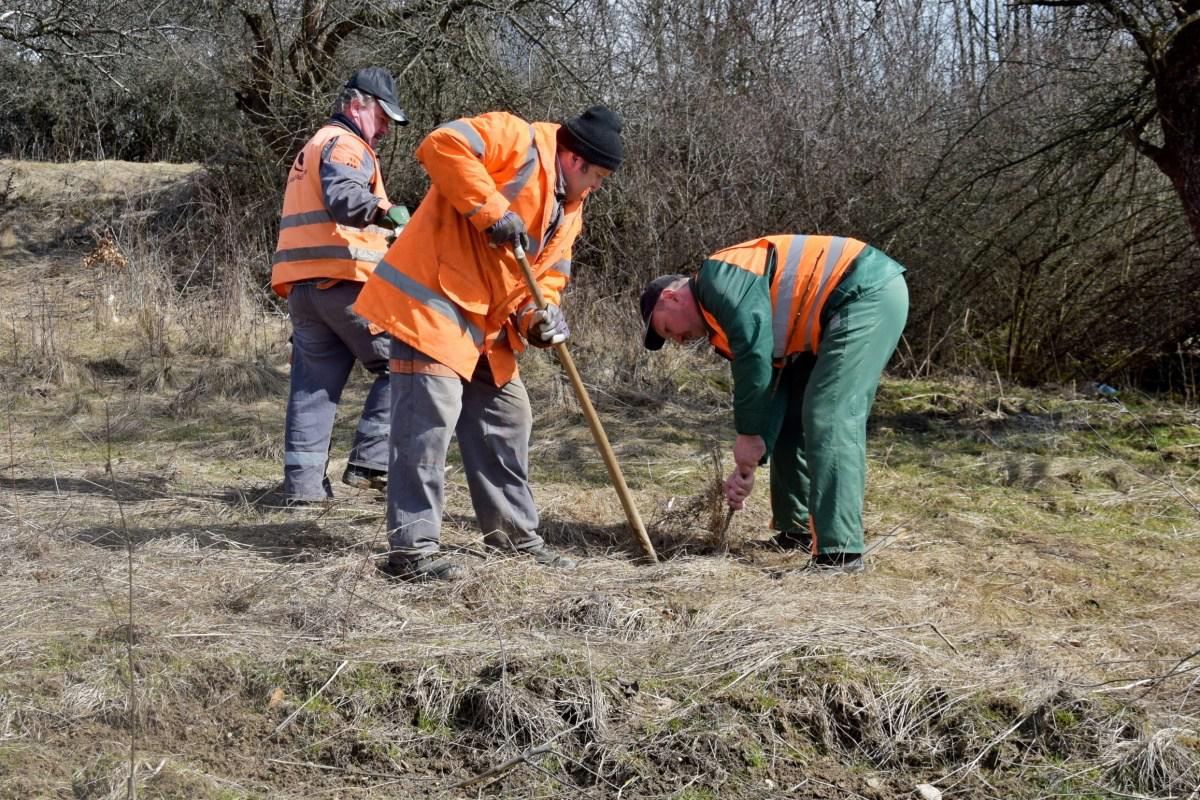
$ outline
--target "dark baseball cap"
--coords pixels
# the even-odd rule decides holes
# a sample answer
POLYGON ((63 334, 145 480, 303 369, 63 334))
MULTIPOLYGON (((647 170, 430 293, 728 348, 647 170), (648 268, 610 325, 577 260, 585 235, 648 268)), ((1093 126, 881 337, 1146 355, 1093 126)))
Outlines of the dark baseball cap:
POLYGON ((374 97, 387 116, 399 125, 406 125, 409 121, 407 115, 400 107, 397 99, 394 79, 390 72, 384 68, 373 66, 356 71, 346 83, 346 87, 357 89, 374 97))
POLYGON ((687 276, 680 274, 671 274, 658 277, 650 282, 642 292, 640 300, 640 309, 645 326, 644 339, 644 345, 646 349, 653 351, 660 350, 666 341, 652 329, 651 318, 662 291, 680 280, 686 279, 687 276))

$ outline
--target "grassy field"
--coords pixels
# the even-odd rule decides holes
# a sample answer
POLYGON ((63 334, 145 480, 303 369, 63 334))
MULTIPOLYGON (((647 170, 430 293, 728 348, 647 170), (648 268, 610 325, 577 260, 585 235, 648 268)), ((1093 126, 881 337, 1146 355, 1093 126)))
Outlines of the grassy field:
MULTIPOLYGON (((535 407, 533 474, 546 539, 582 562, 566 574, 483 552, 458 461, 451 459, 445 542, 469 568, 469 579, 451 586, 394 584, 375 569, 384 545, 384 506, 374 495, 345 489, 328 507, 287 511, 278 506, 288 325, 236 261, 262 257, 236 228, 192 230, 169 218, 181 198, 203 197, 193 167, 0 164, 1 411, 5 431, 0 449, 0 798, 353 798, 932 798, 1200 798, 1200 412, 1126 391, 1107 399, 1062 386, 1036 390, 949 376, 886 379, 872 421, 867 514, 871 572, 837 578, 802 572, 803 559, 753 546, 770 535, 761 494, 720 538, 714 459, 731 444, 727 367, 700 351, 639 352, 629 301, 576 302, 572 348, 663 562, 640 564, 616 496, 565 381, 544 352, 521 362, 535 407)), ((331 476, 339 476, 366 380, 356 375, 338 418, 331 476)))

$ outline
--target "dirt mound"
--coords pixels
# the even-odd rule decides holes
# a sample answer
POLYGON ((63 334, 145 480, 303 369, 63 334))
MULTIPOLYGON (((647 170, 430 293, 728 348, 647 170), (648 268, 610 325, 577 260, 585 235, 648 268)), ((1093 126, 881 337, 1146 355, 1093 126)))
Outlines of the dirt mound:
POLYGON ((91 226, 108 221, 120 214, 152 214, 187 202, 194 181, 205 172, 198 164, 140 163, 117 161, 83 161, 64 164, 0 159, 0 256, 22 251, 43 251, 61 241, 79 238, 91 226))

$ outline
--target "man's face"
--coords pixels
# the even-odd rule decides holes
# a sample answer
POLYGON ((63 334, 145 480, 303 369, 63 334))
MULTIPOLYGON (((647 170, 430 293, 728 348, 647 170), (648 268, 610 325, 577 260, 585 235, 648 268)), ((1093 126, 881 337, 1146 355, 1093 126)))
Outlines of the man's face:
POLYGON ((681 344, 706 336, 706 328, 700 312, 686 283, 681 283, 678 288, 667 288, 662 291, 651 315, 651 327, 657 334, 667 340, 681 344))
POLYGON ((349 115, 359 127, 371 148, 375 149, 380 141, 390 128, 391 120, 384 112, 378 103, 371 99, 362 104, 356 100, 352 102, 349 115))
POLYGON ((566 202, 570 203, 582 200, 590 191, 600 188, 605 179, 612 175, 613 171, 590 163, 573 152, 562 150, 560 161, 566 193, 566 202))

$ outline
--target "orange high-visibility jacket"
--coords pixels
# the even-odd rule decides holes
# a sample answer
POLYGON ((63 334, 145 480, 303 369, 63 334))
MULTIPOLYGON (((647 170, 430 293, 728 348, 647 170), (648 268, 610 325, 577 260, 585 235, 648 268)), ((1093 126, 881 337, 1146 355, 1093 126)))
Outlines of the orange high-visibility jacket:
POLYGON ((404 230, 381 261, 359 295, 354 311, 469 380, 482 353, 487 356, 497 385, 503 385, 517 374, 515 354, 524 348, 512 318, 531 298, 521 269, 509 247, 492 248, 484 231, 510 208, 523 219, 530 236, 529 260, 546 303, 561 304, 561 293, 569 279, 572 245, 582 227, 582 200, 561 207, 561 219, 548 241, 544 238, 559 206, 557 198, 556 123, 529 123, 503 111, 449 122, 428 134, 415 153, 431 179, 431 187, 404 230))
MULTIPOLYGON (((704 268, 726 264, 768 278, 771 299, 772 359, 778 365, 789 356, 806 351, 817 353, 821 335, 820 317, 825 304, 853 261, 867 246, 865 242, 845 237, 809 235, 773 235, 730 247, 708 256, 704 268)), ((725 358, 733 358, 727 335, 713 314, 702 307, 701 311, 710 330, 709 341, 725 358)))
POLYGON ((391 205, 386 196, 378 159, 369 144, 345 127, 327 123, 314 135, 296 157, 288 175, 277 247, 273 259, 271 285, 277 294, 286 298, 294 281, 323 278, 365 282, 387 249, 387 230, 374 225, 359 227, 338 223, 327 208, 321 180, 321 159, 324 154, 336 169, 359 171, 370 176, 366 186, 379 201, 375 208, 387 210, 391 205))

